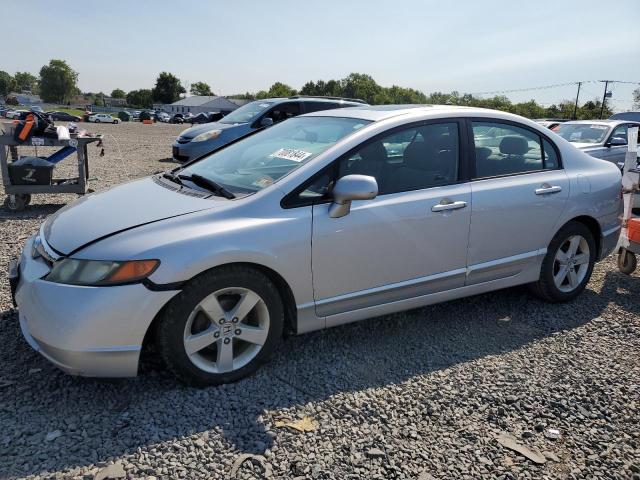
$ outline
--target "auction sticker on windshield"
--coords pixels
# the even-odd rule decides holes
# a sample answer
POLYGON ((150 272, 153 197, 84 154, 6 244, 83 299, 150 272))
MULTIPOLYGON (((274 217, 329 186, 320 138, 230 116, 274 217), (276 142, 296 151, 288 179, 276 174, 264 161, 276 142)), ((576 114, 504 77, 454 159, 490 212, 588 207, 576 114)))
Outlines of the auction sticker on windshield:
POLYGON ((289 160, 297 162, 301 162, 313 154, 302 150, 282 148, 268 156, 272 158, 277 158, 289 160))

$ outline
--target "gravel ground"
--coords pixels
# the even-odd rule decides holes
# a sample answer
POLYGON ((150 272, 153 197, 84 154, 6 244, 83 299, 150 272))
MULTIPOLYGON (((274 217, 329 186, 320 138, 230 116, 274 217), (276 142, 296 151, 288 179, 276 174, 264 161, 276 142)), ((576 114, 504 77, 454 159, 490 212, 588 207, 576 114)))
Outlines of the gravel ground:
MULTIPOLYGON (((71 377, 58 371, 30 349, 20 334, 16 312, 12 309, 6 275, 8 259, 18 254, 24 241, 46 217, 74 196, 35 196, 32 205, 20 215, 0 210, 0 313, 0 478, 357 478, 400 478, 425 480, 435 478, 640 478, 640 278, 619 275, 612 257, 597 266, 587 290, 574 303, 552 306, 532 299, 523 288, 501 291, 284 340, 277 357, 252 377, 231 385, 204 389, 186 388, 160 372, 151 372, 132 380, 106 381, 71 377)), ((93 187, 98 189, 169 167, 170 143, 182 126, 143 124, 103 125, 92 129, 107 134, 105 158, 90 150, 93 187)))

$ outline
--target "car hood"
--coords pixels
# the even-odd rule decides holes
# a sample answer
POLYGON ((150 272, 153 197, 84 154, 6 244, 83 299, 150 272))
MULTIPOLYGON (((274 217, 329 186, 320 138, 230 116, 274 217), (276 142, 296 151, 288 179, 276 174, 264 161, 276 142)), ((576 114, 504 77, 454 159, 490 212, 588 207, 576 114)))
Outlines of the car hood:
POLYGON ((88 244, 117 233, 142 225, 165 219, 211 208, 229 201, 220 197, 203 198, 179 193, 158 183, 152 177, 123 184, 102 192, 84 196, 61 209, 47 219, 43 228, 46 242, 61 254, 68 255, 88 244))
POLYGON ((228 124, 216 122, 212 122, 192 127, 184 131, 180 134, 180 138, 189 139, 195 138, 197 135, 217 129, 224 130, 236 127, 236 126, 240 124, 228 124))

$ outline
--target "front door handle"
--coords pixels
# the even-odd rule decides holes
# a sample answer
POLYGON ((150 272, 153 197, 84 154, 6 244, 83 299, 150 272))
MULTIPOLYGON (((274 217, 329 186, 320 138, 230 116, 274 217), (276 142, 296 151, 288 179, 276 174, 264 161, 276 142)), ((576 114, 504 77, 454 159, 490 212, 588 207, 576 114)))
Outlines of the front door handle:
POLYGON ((457 201, 453 202, 449 201, 445 201, 444 200, 440 203, 436 205, 431 208, 432 212, 439 212, 444 211, 461 209, 467 207, 467 203, 464 201, 457 201))
POLYGON ((562 187, 560 186, 552 186, 546 183, 539 188, 535 190, 535 194, 538 195, 554 194, 562 191, 562 187))

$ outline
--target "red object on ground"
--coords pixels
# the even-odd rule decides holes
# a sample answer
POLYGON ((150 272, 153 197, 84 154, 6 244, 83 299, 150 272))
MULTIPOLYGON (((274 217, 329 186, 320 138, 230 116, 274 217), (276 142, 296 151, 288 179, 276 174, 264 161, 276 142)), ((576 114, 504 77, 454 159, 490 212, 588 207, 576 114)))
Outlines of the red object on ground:
POLYGON ((629 240, 636 243, 640 243, 640 218, 632 218, 628 220, 628 236, 629 240))

